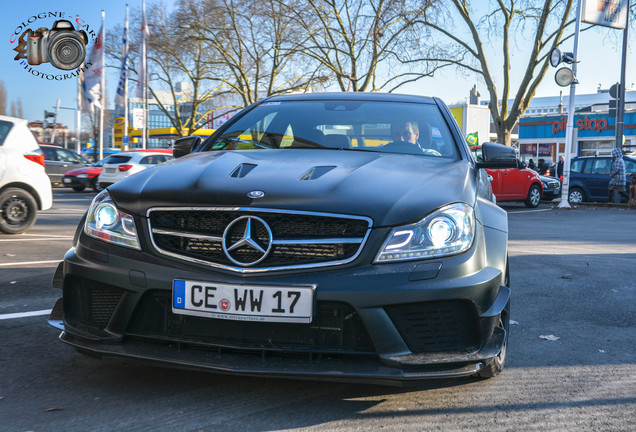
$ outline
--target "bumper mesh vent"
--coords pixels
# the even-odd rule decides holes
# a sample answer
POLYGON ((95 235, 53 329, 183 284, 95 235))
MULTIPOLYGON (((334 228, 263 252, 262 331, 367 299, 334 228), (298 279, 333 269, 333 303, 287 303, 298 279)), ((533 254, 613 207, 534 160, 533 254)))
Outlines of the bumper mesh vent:
POLYGON ((469 302, 461 301, 440 301, 405 304, 386 307, 385 310, 410 349, 414 353, 438 353, 442 352, 455 353, 462 353, 473 352, 478 348, 479 340, 479 330, 478 319, 474 308, 469 302))
POLYGON ((108 323, 125 290, 110 285, 95 281, 70 277, 65 284, 63 296, 64 300, 64 308, 65 320, 74 325, 87 326, 93 328, 104 329, 108 323))

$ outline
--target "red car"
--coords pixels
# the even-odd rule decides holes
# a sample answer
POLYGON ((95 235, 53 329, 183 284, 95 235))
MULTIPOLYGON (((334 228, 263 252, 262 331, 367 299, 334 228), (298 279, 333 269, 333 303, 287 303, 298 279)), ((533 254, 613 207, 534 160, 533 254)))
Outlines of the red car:
POLYGON ((71 187, 74 191, 80 192, 87 188, 92 188, 96 193, 104 189, 99 186, 97 179, 102 170, 101 165, 111 157, 109 156, 97 162, 91 166, 76 169, 66 172, 63 177, 62 181, 63 187, 71 187))
MULTIPOLYGON (((527 207, 533 208, 537 207, 542 198, 543 192, 543 185, 538 173, 530 169, 526 168, 522 162, 518 160, 518 168, 492 169, 485 169, 492 178, 491 186, 498 202, 513 201, 523 201, 527 207)), ((470 147, 473 155, 477 161, 482 160, 481 146, 470 147)))

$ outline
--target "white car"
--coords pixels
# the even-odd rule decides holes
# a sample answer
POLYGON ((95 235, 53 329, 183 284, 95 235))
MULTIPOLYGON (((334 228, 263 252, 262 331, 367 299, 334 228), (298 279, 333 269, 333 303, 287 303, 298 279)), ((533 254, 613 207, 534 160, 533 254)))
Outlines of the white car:
POLYGON ((137 150, 137 151, 123 152, 110 156, 108 162, 103 164, 101 174, 99 175, 98 182, 101 188, 105 188, 131 175, 166 161, 174 159, 170 151, 137 150))
POLYGON ((35 223, 38 211, 52 208, 52 195, 51 184, 44 168, 45 162, 37 142, 27 126, 27 120, 4 116, 0 116, 0 231, 9 234, 16 234, 24 232, 35 223))

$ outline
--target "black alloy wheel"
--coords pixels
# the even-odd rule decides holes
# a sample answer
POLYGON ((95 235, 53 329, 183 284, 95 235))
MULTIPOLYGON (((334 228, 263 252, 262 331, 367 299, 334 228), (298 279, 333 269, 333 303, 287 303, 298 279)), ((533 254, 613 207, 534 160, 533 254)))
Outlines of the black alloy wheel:
POLYGON ((25 190, 17 188, 10 188, 0 193, 0 231, 9 234, 18 234, 24 232, 35 223, 38 206, 33 196, 25 190))

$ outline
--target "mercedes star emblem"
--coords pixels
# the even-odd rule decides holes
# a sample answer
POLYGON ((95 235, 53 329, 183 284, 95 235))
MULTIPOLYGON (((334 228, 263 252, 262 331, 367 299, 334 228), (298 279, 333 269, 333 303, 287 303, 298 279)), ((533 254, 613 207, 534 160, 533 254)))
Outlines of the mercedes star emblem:
POLYGON ((272 247, 273 239, 272 231, 266 222, 261 218, 254 216, 241 216, 232 221, 225 229, 223 234, 222 247, 225 254, 233 263, 242 266, 252 266, 260 262, 267 257, 272 247))

